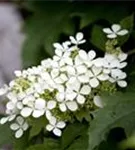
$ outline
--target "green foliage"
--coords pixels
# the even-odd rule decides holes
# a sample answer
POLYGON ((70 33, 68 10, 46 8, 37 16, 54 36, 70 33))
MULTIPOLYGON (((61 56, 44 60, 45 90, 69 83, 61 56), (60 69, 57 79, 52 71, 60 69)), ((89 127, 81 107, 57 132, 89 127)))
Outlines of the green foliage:
MULTIPOLYGON (((73 143, 77 141, 75 139, 80 136, 85 132, 87 131, 87 129, 88 125, 84 123, 72 123, 74 124, 69 124, 65 130, 64 130, 61 140, 61 146, 63 150, 69 147, 69 145, 72 145, 72 143, 75 144, 73 143)), ((77 145, 76 143, 75 145, 77 145)))
POLYGON ((106 39, 107 39, 105 35, 102 30, 102 27, 97 25, 95 25, 92 29, 90 41, 91 41, 91 43, 101 50, 105 51, 105 47, 106 39))
POLYGON ((14 139, 13 144, 13 146, 14 150, 25 150, 29 145, 29 139, 28 141, 29 137, 29 131, 26 131, 24 135, 19 139, 14 139))
POLYGON ((1 147, 6 144, 11 144, 13 140, 13 137, 11 131, 9 127, 9 124, 4 124, 6 125, 0 125, 0 147, 1 147))
POLYGON ((109 132, 110 129, 117 127, 122 127, 125 131, 126 135, 128 136, 133 132, 135 124, 135 110, 133 106, 135 106, 135 99, 134 101, 135 94, 131 93, 124 94, 122 93, 115 96, 102 97, 105 99, 103 100, 107 99, 107 106, 100 110, 99 111, 96 115, 96 117, 91 123, 89 130, 89 150, 91 150, 97 146, 102 142, 100 141, 106 140, 106 137, 109 132))
POLYGON ((47 121, 45 117, 41 117, 36 119, 31 119, 29 122, 30 126, 31 124, 30 134, 29 138, 31 139, 33 137, 39 134, 43 128, 44 128, 47 123, 47 121))

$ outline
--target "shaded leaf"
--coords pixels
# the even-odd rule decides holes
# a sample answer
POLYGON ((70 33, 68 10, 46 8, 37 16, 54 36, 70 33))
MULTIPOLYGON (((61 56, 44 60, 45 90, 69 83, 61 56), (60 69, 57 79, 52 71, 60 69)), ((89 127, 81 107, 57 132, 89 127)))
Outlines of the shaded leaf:
POLYGON ((90 41, 93 45, 102 50, 105 51, 106 36, 105 35, 102 30, 102 27, 101 27, 97 25, 95 25, 92 30, 91 34, 91 38, 90 41))
POLYGON ((85 123, 72 123, 74 124, 69 124, 63 132, 61 140, 61 145, 62 149, 68 148, 69 146, 70 145, 75 142, 75 139, 79 136, 81 136, 87 129, 88 125, 85 123))
POLYGON ((97 146, 104 140, 105 140, 109 130, 115 127, 121 127, 125 129, 125 134, 126 132, 127 136, 131 134, 131 133, 134 129, 135 125, 135 108, 134 110, 135 104, 135 98, 134 100, 135 94, 133 93, 129 93, 123 94, 124 93, 113 96, 103 97, 104 100, 107 99, 108 105, 102 109, 101 108, 97 114, 96 113, 96 118, 92 121, 89 130, 89 145, 88 149, 91 150, 97 146))
POLYGON ((13 136, 9 127, 9 124, 3 124, 5 125, 0 125, 0 147, 1 147, 6 144, 11 144, 13 140, 13 136))
POLYGON ((29 138, 31 139, 33 137, 37 135, 41 132, 41 130, 45 128, 46 124, 48 123, 45 117, 39 117, 41 118, 31 119, 29 123, 31 126, 29 138))

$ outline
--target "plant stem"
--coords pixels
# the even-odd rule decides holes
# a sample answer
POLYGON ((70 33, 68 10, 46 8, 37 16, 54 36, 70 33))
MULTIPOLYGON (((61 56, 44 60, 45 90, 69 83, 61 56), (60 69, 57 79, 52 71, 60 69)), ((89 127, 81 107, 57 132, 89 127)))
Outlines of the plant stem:
POLYGON ((134 54, 135 53, 135 49, 130 50, 127 54, 130 55, 134 54))

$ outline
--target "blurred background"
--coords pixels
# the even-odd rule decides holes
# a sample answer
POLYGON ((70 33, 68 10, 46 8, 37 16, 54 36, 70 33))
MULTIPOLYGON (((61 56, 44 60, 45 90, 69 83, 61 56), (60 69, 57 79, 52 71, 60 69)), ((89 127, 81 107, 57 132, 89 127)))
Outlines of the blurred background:
MULTIPOLYGON (((24 0, 0 0, 0 86, 8 82, 14 78, 14 70, 26 68, 31 66, 40 64, 41 60, 52 56, 54 52, 52 44, 55 42, 61 42, 68 39, 69 35, 75 35, 76 32, 81 31, 84 33, 85 37, 89 42, 82 46, 89 50, 89 48, 94 49, 98 52, 98 55, 103 55, 104 51, 106 38, 102 31, 102 27, 108 27, 114 23, 120 23, 124 28, 129 29, 131 35, 125 37, 121 42, 124 51, 127 52, 135 47, 135 35, 134 16, 135 8, 133 2, 127 1, 111 2, 113 1, 76 1, 72 0, 66 1, 48 1, 44 0, 40 1, 24 0)), ((126 138, 124 131, 120 129, 116 130, 110 132, 109 144, 106 142, 101 145, 101 150, 108 149, 106 150, 116 149, 116 144, 126 138), (113 145, 110 149, 110 143, 113 145), (113 140, 110 137, 114 137, 113 140)), ((11 149, 11 140, 10 131, 5 127, 0 127, 0 147, 2 150, 11 149), (2 131, 5 129, 6 133, 2 131)), ((3 101, 1 97, 0 113, 4 115, 3 101)), ((133 54, 130 60, 129 65, 135 63, 135 58, 133 54)))

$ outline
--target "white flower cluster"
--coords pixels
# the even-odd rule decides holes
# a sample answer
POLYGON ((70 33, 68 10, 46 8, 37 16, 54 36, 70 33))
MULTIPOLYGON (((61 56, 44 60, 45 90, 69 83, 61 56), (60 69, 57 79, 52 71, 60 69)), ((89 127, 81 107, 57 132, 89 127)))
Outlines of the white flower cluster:
MULTIPOLYGON (((18 138, 22 136, 24 131, 28 129, 29 127, 27 120, 27 118, 31 116, 34 118, 44 117, 48 120, 48 124, 46 126, 46 131, 52 131, 56 136, 61 136, 62 132, 61 130, 66 126, 66 120, 59 119, 59 117, 55 115, 55 111, 59 111, 60 113, 64 113, 68 112, 73 113, 78 110, 84 106, 87 100, 87 96, 90 95, 93 90, 100 86, 100 83, 107 81, 116 84, 121 87, 126 87, 127 85, 125 79, 127 74, 121 70, 128 64, 125 61, 128 55, 122 52, 118 54, 112 54, 106 53, 104 57, 96 58, 96 53, 93 49, 88 52, 79 48, 78 45, 86 42, 82 33, 77 33, 75 38, 70 35, 70 41, 67 41, 61 44, 54 42, 55 54, 52 59, 43 60, 39 66, 30 68, 26 70, 20 71, 15 71, 16 79, 10 82, 9 86, 5 85, 0 91, 0 95, 5 94, 8 99, 6 107, 6 111, 7 117, 2 118, 0 122, 2 124, 6 123, 7 121, 11 122, 11 129, 15 131, 15 137, 18 138)), ((93 99, 95 106, 102 107, 100 96, 96 95, 93 99)))

